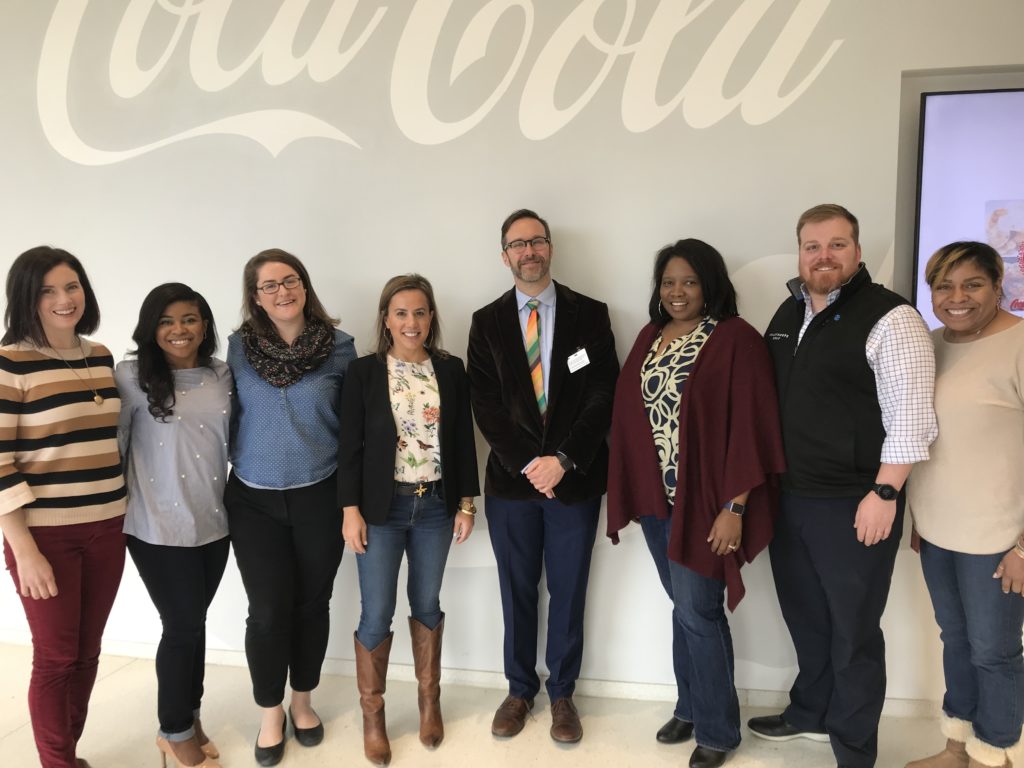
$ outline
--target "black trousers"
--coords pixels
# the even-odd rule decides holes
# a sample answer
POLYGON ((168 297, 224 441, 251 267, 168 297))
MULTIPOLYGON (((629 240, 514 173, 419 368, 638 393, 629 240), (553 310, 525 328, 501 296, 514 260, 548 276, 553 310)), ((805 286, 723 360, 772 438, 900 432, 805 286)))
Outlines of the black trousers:
POLYGON ((165 546, 151 544, 128 535, 127 548, 162 621, 162 634, 156 656, 156 671, 158 683, 157 707, 160 730, 166 736, 191 733, 193 722, 193 713, 200 708, 204 687, 206 634, 205 629, 207 611, 217 591, 227 562, 230 541, 226 538, 198 547, 165 546))
POLYGON ((335 475, 311 486, 279 491, 247 487, 232 472, 224 495, 235 557, 249 601, 245 645, 255 701, 261 708, 281 705, 288 676, 293 690, 302 692, 317 688, 329 637, 329 604, 343 549, 341 511, 337 504, 335 475))
POLYGON ((781 609, 796 650, 799 672, 790 692, 790 704, 783 714, 786 721, 799 729, 828 731, 838 764, 852 768, 872 768, 877 756, 877 732, 886 690, 885 647, 880 621, 886 604, 903 523, 904 497, 899 498, 891 537, 869 548, 857 541, 854 520, 860 498, 808 498, 784 493, 770 553, 773 573, 781 609))

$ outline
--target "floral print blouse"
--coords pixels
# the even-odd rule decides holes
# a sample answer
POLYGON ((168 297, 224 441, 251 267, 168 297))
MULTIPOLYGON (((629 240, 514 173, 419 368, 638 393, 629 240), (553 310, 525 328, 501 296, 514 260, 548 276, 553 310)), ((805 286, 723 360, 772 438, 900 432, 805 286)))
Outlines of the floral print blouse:
POLYGON ((396 449, 394 480, 401 482, 437 481, 441 479, 440 422, 440 396, 435 372, 429 359, 422 363, 414 363, 399 360, 389 355, 387 361, 390 399, 398 437, 396 449))

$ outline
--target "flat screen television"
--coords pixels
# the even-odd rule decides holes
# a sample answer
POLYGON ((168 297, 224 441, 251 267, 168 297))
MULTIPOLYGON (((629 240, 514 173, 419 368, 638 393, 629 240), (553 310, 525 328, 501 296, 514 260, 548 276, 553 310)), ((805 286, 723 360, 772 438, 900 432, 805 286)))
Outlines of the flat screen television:
POLYGON ((932 312, 930 291, 924 279, 924 266, 937 248, 957 240, 975 240, 991 244, 1004 259, 1003 307, 1024 317, 1024 89, 983 91, 922 93, 919 150, 917 214, 915 233, 915 261, 914 302, 931 329, 941 325, 932 312))

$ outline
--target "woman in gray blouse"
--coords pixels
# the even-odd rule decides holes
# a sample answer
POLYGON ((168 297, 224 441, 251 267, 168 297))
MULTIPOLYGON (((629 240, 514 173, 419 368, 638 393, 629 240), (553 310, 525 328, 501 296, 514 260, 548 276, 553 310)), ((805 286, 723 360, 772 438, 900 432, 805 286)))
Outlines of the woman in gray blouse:
POLYGON ((123 402, 118 432, 129 497, 125 528, 131 556, 160 615, 163 631, 156 657, 158 685, 158 748, 183 766, 216 767, 217 749, 204 733, 199 716, 204 677, 206 613, 223 576, 229 549, 227 518, 222 499, 227 469, 227 439, 233 382, 226 363, 211 356, 217 347, 217 334, 210 307, 201 295, 182 283, 167 283, 154 288, 143 301, 133 339, 138 347, 116 368, 115 379, 123 402))

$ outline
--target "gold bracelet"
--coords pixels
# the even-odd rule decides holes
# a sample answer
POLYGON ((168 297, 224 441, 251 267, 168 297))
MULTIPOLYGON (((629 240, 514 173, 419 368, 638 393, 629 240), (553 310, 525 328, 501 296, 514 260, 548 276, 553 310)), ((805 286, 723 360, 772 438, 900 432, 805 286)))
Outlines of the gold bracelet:
POLYGON ((458 512, 471 516, 475 516, 477 512, 475 505, 472 501, 467 502, 465 501, 460 501, 458 508, 458 512))
POLYGON ((1023 549, 1019 543, 1014 546, 1013 550, 1018 557, 1024 559, 1024 547, 1023 549))

